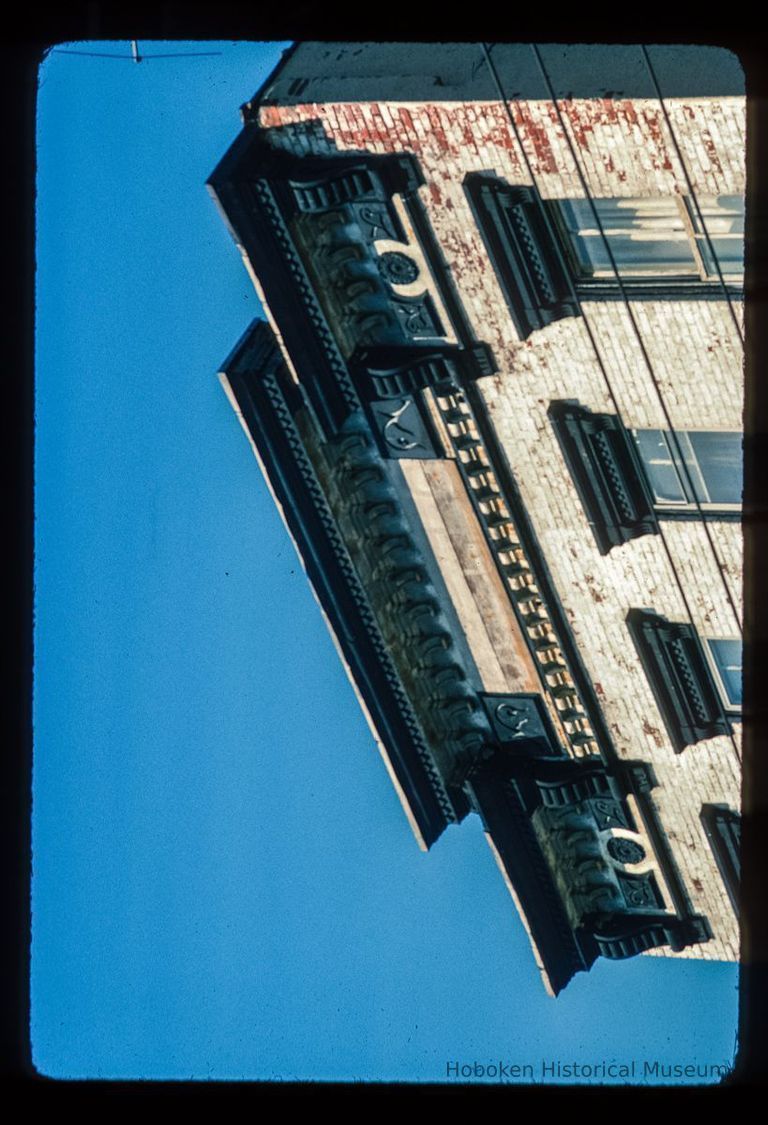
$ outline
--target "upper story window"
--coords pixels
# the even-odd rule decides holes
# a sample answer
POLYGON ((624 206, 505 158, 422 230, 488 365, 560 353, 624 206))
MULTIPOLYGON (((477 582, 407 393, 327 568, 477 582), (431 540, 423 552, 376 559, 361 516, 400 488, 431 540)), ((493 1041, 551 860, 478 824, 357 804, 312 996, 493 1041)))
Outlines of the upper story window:
POLYGON ((732 431, 677 431, 674 437, 664 430, 633 430, 632 432, 656 506, 660 514, 697 506, 709 511, 738 509, 742 503, 743 471, 742 433, 732 431))
POLYGON ((649 609, 632 608, 627 615, 627 625, 676 752, 698 742, 730 733, 732 724, 740 718, 741 684, 741 657, 739 641, 702 638, 691 623, 671 621, 649 609), (717 667, 724 669, 721 677, 717 667))
POLYGON ((703 826, 734 909, 738 914, 741 858, 741 818, 737 812, 723 805, 708 804, 703 806, 700 815, 703 826))
POLYGON ((601 554, 636 537, 654 532, 656 527, 652 501, 636 447, 617 415, 593 413, 572 400, 557 400, 550 403, 548 413, 586 515, 601 554))
POLYGON ((690 215, 696 241, 696 249, 701 257, 704 270, 709 278, 717 276, 716 263, 712 256, 713 251, 721 272, 725 278, 742 279, 744 270, 744 196, 719 196, 698 198, 698 206, 704 226, 700 221, 695 207, 686 200, 686 207, 690 215))
POLYGON ((741 641, 732 639, 707 639, 707 650, 715 675, 715 682, 719 689, 724 706, 730 711, 740 712, 742 705, 742 680, 743 662, 741 641))
POLYGON ((626 430, 617 415, 591 412, 572 400, 554 400, 547 411, 598 546, 603 554, 633 538, 657 531, 659 519, 708 519, 731 520, 740 518, 742 491, 742 433, 734 431, 690 431, 626 430))
POLYGON ((576 282, 616 281, 611 255, 622 280, 669 282, 692 280, 719 281, 717 265, 725 281, 739 283, 743 276, 744 196, 698 196, 695 203, 687 196, 641 198, 563 199, 549 204, 564 244, 576 282), (600 220, 597 224, 592 203, 600 220))

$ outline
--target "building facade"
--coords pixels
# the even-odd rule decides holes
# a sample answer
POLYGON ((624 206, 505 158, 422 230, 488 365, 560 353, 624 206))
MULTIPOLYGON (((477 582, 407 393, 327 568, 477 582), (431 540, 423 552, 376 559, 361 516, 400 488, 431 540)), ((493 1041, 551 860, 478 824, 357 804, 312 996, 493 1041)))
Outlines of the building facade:
POLYGON ((554 993, 597 958, 643 954, 737 960, 741 719, 741 486, 743 383, 743 227, 745 184, 745 103, 739 62, 718 48, 303 44, 291 51, 243 114, 244 128, 209 181, 268 315, 251 326, 224 365, 221 377, 291 533, 418 842, 427 849, 448 825, 476 812, 523 921, 547 989, 554 993))

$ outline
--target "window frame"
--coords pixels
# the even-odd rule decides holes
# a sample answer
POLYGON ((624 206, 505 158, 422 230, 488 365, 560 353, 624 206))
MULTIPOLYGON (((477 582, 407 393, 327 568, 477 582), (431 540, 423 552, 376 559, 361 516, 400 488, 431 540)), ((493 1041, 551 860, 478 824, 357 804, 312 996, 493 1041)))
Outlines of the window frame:
POLYGON ((733 197, 727 196, 698 196, 696 200, 705 221, 702 226, 692 197, 687 195, 678 196, 681 203, 685 222, 689 229, 689 235, 694 252, 700 267, 702 280, 712 282, 720 282, 720 274, 724 282, 734 284, 743 284, 744 276, 744 249, 745 231, 741 231, 742 259, 741 269, 735 272, 729 271, 724 262, 716 258, 718 268, 708 266, 707 259, 711 253, 709 243, 715 244, 722 236, 707 227, 705 214, 709 200, 724 198, 740 198, 742 202, 742 223, 744 223, 746 212, 746 196, 733 197))
POLYGON ((630 426, 628 433, 634 444, 654 510, 658 519, 699 518, 740 520, 743 507, 743 474, 742 479, 742 497, 738 502, 708 501, 692 496, 687 476, 694 480, 690 469, 694 467, 701 478, 704 490, 707 490, 707 478, 701 466, 704 462, 687 435, 692 434, 734 434, 740 436, 742 453, 741 464, 743 470, 743 455, 744 435, 740 430, 678 429, 673 432, 683 448, 683 457, 689 464, 688 476, 684 471, 674 443, 669 440, 670 430, 630 426), (679 501, 658 499, 646 458, 637 437, 638 434, 658 434, 662 436, 669 454, 670 462, 685 498, 679 501))
POLYGON ((657 531, 652 500, 637 448, 616 414, 591 412, 574 400, 552 400, 548 408, 548 416, 581 504, 581 508, 592 531, 599 550, 602 555, 634 538, 657 531))
MULTIPOLYGON (((597 273, 583 262, 577 247, 578 234, 571 230, 563 205, 569 203, 589 203, 585 197, 566 197, 544 201, 553 228, 562 245, 562 252, 578 295, 582 298, 594 297, 601 299, 612 291, 620 298, 620 286, 634 298, 644 296, 652 297, 660 290, 684 297, 714 295, 722 291, 722 284, 736 295, 743 291, 744 267, 734 274, 718 261, 720 272, 706 263, 710 253, 707 237, 714 244, 718 236, 708 230, 705 235, 691 196, 674 194, 669 196, 627 197, 616 196, 592 197, 602 226, 602 233, 592 219, 592 226, 582 228, 593 232, 588 236, 598 238, 603 247, 607 239, 619 277, 610 265, 597 273), (655 272, 652 268, 626 273, 611 241, 611 232, 607 230, 599 213, 599 204, 623 200, 655 201, 669 200, 676 208, 682 224, 691 256, 691 269, 674 272, 670 270, 655 272)), ((698 199, 699 207, 703 213, 709 201, 720 196, 703 196, 698 199)))
MULTIPOLYGON (((617 414, 591 411, 574 399, 554 399, 549 404, 547 412, 567 468, 599 550, 603 555, 634 538, 659 532, 659 520, 688 520, 740 522, 742 518, 742 504, 708 503, 687 498, 682 502, 665 504, 657 499, 647 464, 635 436, 637 432, 668 433, 668 431, 640 431, 628 429, 617 414)), ((688 430, 675 433, 686 435, 692 433, 737 433, 743 439, 742 431, 688 430)), ((682 471, 674 465, 679 479, 682 471)))
POLYGON ((741 879, 741 814, 724 804, 704 804, 700 811, 700 818, 705 834, 733 908, 738 917, 741 879))
POLYGON ((740 638, 719 636, 703 636, 705 654, 710 665, 715 684, 718 689, 723 706, 729 716, 740 719, 743 712, 743 649, 740 638), (738 702, 732 701, 717 659, 712 649, 712 645, 722 642, 735 643, 740 644, 742 660, 739 666, 742 672, 742 688, 741 697, 738 702))
POLYGON ((731 711, 724 706, 708 655, 708 646, 692 623, 672 621, 648 608, 632 608, 627 613, 626 624, 674 749, 679 753, 700 742, 732 734, 733 724, 741 719, 741 709, 731 711))

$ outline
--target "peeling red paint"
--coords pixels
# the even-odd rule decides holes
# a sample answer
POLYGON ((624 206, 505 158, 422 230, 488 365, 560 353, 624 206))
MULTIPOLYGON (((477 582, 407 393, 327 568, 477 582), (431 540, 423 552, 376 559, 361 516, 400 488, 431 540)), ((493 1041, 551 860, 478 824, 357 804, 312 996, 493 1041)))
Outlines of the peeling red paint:
POLYGON ((643 724, 643 732, 653 738, 655 745, 659 748, 663 746, 663 740, 659 731, 658 728, 652 726, 647 719, 644 719, 643 724))
POLYGON ((505 112, 502 112, 500 107, 492 107, 487 116, 486 120, 488 131, 483 139, 488 143, 492 144, 513 154, 517 162, 516 141, 505 112))
POLYGON ((602 100, 605 119, 610 123, 618 123, 619 119, 619 115, 616 103, 611 98, 606 98, 602 100))
POLYGON ((708 131, 703 131, 701 135, 705 149, 712 165, 713 169, 722 174, 722 166, 716 152, 716 147, 711 135, 708 131))
POLYGON ((638 125, 638 116, 633 103, 629 101, 623 101, 617 105, 617 116, 623 116, 627 122, 633 125, 638 125))
POLYGON ((651 163, 655 170, 673 171, 673 165, 666 144, 665 126, 659 114, 649 110, 643 112, 643 119, 648 133, 655 149, 651 154, 651 163))
POLYGON ((403 107, 398 107, 398 113, 402 122, 409 133, 413 131, 413 120, 409 111, 403 107))
POLYGON ((570 124, 574 139, 579 148, 589 151, 590 147, 588 133, 593 133, 593 126, 589 119, 589 111, 584 107, 564 102, 561 107, 570 124))
POLYGON ((443 117, 438 107, 429 104, 425 109, 431 128, 431 133, 437 142, 438 146, 444 151, 453 155, 458 155, 458 147, 450 141, 445 131, 443 117))
POLYGON ((279 107, 265 106, 260 109, 259 117, 261 125, 266 128, 277 127, 282 119, 279 107))
POLYGON ((528 112, 518 104, 517 108, 518 123, 524 142, 528 142, 532 147, 535 153, 537 166, 534 171, 549 173, 557 173, 557 164, 549 141, 547 128, 533 121, 528 112))

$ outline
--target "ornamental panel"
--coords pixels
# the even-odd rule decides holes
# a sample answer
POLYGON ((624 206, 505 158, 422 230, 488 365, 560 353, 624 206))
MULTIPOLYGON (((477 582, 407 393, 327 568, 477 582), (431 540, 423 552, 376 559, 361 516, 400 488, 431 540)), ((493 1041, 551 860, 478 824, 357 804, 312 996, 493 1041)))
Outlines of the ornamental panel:
POLYGON ((724 713, 710 669, 703 655, 695 628, 690 623, 672 622, 650 610, 633 608, 626 617, 628 626, 671 740, 677 753, 700 741, 730 733, 730 725, 724 713))
POLYGON ((554 401, 550 405, 548 413, 600 552, 605 555, 614 547, 640 536, 654 532, 656 528, 652 502, 634 444, 617 415, 592 413, 573 401, 554 401))
POLYGON ((464 187, 514 322, 521 339, 563 317, 579 315, 579 306, 560 247, 541 199, 533 186, 511 186, 501 179, 486 173, 472 173, 465 178, 464 187))

